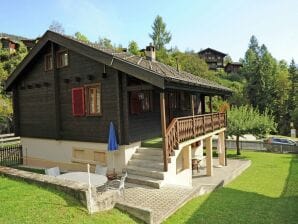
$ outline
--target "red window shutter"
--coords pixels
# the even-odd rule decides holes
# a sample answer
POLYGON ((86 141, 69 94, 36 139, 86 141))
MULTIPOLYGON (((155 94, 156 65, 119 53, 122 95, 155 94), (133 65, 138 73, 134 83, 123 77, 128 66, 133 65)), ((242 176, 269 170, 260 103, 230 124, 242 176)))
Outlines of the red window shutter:
POLYGON ((85 114, 85 108, 84 91, 84 87, 79 87, 81 88, 73 88, 72 91, 72 107, 73 115, 76 116, 84 116, 85 114))
POLYGON ((131 114, 139 114, 141 112, 140 103, 138 92, 131 92, 130 100, 130 104, 131 114))

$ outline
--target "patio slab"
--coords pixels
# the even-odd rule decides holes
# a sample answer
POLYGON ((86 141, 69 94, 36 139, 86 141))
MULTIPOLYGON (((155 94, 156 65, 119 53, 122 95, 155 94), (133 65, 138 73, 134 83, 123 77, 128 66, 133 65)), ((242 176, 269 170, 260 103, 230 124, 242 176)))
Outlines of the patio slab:
POLYGON ((213 164, 215 165, 214 169, 214 173, 212 177, 206 176, 206 169, 203 167, 200 168, 200 173, 193 176, 193 187, 189 188, 167 185, 159 189, 152 188, 133 184, 126 184, 125 196, 118 199, 116 207, 129 213, 141 219, 147 223, 160 223, 175 212, 175 211, 181 207, 187 202, 193 198, 210 192, 221 186, 223 186, 228 183, 243 172, 247 168, 251 165, 249 160, 228 160, 228 165, 220 168, 216 167, 219 159, 215 158, 213 164))

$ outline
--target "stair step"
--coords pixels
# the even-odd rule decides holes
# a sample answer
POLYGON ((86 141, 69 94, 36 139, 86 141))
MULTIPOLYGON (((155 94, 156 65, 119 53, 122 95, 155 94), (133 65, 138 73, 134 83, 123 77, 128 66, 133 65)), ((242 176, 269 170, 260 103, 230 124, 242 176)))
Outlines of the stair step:
POLYGON ((127 173, 130 174, 138 175, 143 176, 150 177, 162 180, 164 178, 164 174, 161 170, 157 170, 153 168, 148 168, 136 166, 130 165, 128 165, 127 168, 127 173))
POLYGON ((141 147, 137 149, 137 152, 142 154, 151 155, 162 156, 163 154, 163 150, 159 148, 149 148, 141 147))
POLYGON ((142 185, 149 186, 155 188, 160 188, 162 183, 162 180, 157 179, 149 177, 141 176, 132 174, 128 174, 126 180, 128 183, 132 183, 142 185))
POLYGON ((161 162, 152 160, 134 159, 131 159, 128 163, 128 165, 136 166, 138 167, 153 168, 153 169, 163 171, 163 166, 165 165, 161 162))
POLYGON ((138 159, 143 160, 154 161, 163 162, 163 157, 159 155, 144 155, 146 154, 136 152, 136 153, 133 154, 132 159, 138 159))

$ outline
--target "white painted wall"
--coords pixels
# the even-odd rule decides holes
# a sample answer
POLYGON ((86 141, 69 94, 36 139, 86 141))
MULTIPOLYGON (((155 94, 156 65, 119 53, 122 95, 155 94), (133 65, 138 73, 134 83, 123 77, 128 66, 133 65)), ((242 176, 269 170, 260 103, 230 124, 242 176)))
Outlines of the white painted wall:
POLYGON ((45 164, 44 168, 49 166, 47 165, 54 163, 61 164, 65 164, 66 167, 76 163, 73 162, 73 148, 80 149, 89 150, 99 152, 106 152, 107 157, 106 158, 108 170, 112 171, 114 167, 117 172, 121 172, 125 167, 133 154, 135 153, 136 149, 140 146, 140 142, 134 143, 130 145, 121 145, 117 151, 113 152, 107 152, 107 143, 82 142, 78 141, 74 141, 56 140, 36 138, 31 138, 21 137, 21 143, 23 147, 23 155, 25 158, 25 164, 26 162, 26 157, 31 158, 31 160, 39 160, 45 164))

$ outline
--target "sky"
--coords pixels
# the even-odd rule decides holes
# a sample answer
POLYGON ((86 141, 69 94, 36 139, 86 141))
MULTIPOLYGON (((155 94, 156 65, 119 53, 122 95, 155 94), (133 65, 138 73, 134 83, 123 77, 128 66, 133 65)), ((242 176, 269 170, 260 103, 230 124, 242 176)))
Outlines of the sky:
POLYGON ((126 48, 130 40, 135 40, 142 49, 152 41, 148 35, 152 30, 151 26, 156 16, 160 14, 172 35, 172 40, 166 47, 178 47, 180 51, 189 50, 197 51, 210 47, 230 55, 235 62, 243 58, 248 46, 249 39, 252 35, 256 36, 260 44, 265 44, 274 57, 279 60, 283 59, 289 62, 293 58, 298 62, 298 0, 183 0, 149 0, 145 1, 137 0, 44 0, 0 0, 0 32, 24 36, 30 38, 34 38, 43 34, 54 20, 58 21, 63 25, 66 34, 72 35, 78 31, 84 34, 92 41, 97 41, 99 37, 106 37, 126 48))

